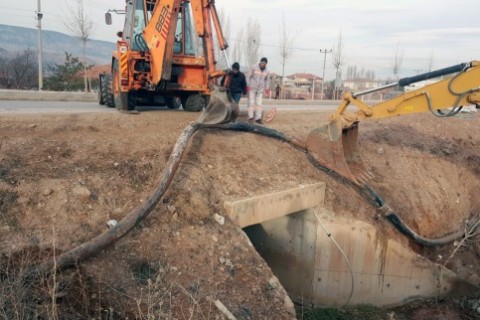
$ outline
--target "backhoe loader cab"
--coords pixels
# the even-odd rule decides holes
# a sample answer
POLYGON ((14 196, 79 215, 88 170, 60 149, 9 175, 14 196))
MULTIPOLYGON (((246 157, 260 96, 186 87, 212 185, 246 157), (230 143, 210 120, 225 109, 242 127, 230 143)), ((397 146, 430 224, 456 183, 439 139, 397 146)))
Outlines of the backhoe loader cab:
MULTIPOLYGON (((224 51, 228 46, 223 38, 213 0, 127 0, 124 15, 125 22, 121 37, 117 42, 117 49, 112 53, 111 75, 100 75, 99 102, 110 107, 116 107, 120 110, 133 110, 138 103, 164 105, 172 109, 179 108, 181 104, 185 111, 201 111, 209 100, 212 93, 218 94, 219 90, 213 90, 216 80, 225 73, 216 69, 213 44, 213 27, 215 27, 220 49, 224 51)), ((106 22, 112 19, 106 16, 106 22)), ((228 101, 222 97, 220 101, 228 101)))

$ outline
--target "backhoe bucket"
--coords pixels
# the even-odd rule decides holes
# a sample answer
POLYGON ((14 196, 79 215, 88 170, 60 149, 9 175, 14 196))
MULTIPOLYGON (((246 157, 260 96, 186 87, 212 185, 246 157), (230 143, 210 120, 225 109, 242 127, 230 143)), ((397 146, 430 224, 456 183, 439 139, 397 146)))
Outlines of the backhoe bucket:
POLYGON ((215 86, 211 93, 209 102, 202 113, 196 121, 196 122, 206 124, 219 124, 231 122, 235 121, 239 113, 239 108, 238 104, 234 102, 228 94, 227 90, 221 87, 215 86))
POLYGON ((365 183, 373 177, 364 167, 359 156, 358 133, 358 122, 348 128, 344 129, 340 118, 332 121, 324 127, 313 129, 307 137, 306 146, 308 151, 317 162, 340 175, 353 182, 360 185, 365 183))

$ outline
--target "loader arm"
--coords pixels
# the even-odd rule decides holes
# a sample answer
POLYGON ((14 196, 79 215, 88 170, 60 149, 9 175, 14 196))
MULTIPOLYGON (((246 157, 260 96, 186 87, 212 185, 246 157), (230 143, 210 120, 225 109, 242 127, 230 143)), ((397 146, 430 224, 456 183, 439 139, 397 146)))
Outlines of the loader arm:
MULTIPOLYGON (((175 31, 181 4, 185 1, 179 0, 157 0, 153 12, 152 17, 147 23, 143 32, 144 37, 150 52, 152 68, 152 82, 157 84, 162 80, 169 80, 171 77, 171 70, 173 54, 173 46, 175 38, 175 31)), ((212 23, 215 28, 221 50, 225 50, 228 46, 222 32, 219 21, 214 0, 191 0, 192 13, 198 36, 203 39, 208 78, 216 78, 223 75, 225 71, 218 71, 215 66, 216 64, 214 51, 213 32, 212 23)))
POLYGON ((209 78, 218 78, 226 73, 222 70, 217 70, 216 66, 212 23, 217 35, 219 47, 223 52, 229 47, 224 37, 220 24, 214 0, 190 0, 193 16, 195 23, 198 37, 203 38, 208 74, 209 78))
POLYGON ((361 160, 358 143, 358 126, 360 121, 366 119, 375 119, 419 113, 430 112, 438 117, 446 117, 453 116, 460 112, 463 106, 474 104, 480 106, 480 61, 472 61, 443 69, 400 80, 396 83, 354 94, 346 93, 341 104, 335 113, 331 115, 329 123, 325 126, 312 130, 307 138, 306 145, 310 153, 316 161, 356 184, 362 185, 373 177, 364 167, 361 160), (403 94, 394 98, 369 106, 358 98, 362 95, 392 87, 402 86, 421 81, 451 74, 455 75, 418 89, 403 94), (354 112, 346 112, 351 104, 359 108, 354 112))
POLYGON ((180 4, 181 0, 160 0, 156 1, 154 10, 151 18, 146 25, 143 34, 145 40, 149 49, 151 58, 151 66, 152 82, 158 84, 163 79, 168 81, 171 77, 171 69, 173 54, 173 46, 175 34, 175 27, 177 22, 180 4))

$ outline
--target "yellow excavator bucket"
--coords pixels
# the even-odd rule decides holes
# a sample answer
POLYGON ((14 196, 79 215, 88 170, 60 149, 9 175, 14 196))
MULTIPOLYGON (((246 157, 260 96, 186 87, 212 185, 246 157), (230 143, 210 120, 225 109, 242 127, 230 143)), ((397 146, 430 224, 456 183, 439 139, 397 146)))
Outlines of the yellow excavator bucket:
POLYGON ((235 103, 228 93, 227 89, 215 85, 211 92, 209 101, 207 105, 202 113, 196 121, 196 122, 204 124, 211 124, 209 125, 226 123, 235 121, 239 113, 239 107, 237 103, 235 103))
POLYGON ((306 141, 306 147, 310 155, 321 165, 333 171, 354 183, 361 185, 365 183, 374 176, 366 170, 362 163, 359 152, 358 135, 358 123, 355 123, 347 128, 343 128, 342 120, 338 117, 325 126, 312 130, 309 134, 306 141))

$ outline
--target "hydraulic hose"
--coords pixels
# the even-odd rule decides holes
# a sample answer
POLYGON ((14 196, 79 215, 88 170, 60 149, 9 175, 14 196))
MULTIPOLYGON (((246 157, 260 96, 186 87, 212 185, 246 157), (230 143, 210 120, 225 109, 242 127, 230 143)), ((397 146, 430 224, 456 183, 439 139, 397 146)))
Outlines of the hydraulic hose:
MULTIPOLYGON (((387 218, 398 231, 415 241, 418 244, 429 247, 441 246, 451 243, 464 236, 466 231, 463 229, 444 235, 438 238, 427 238, 419 235, 408 226, 385 202, 369 185, 364 185, 361 187, 364 192, 370 199, 374 201, 379 211, 381 211, 383 216, 387 218)), ((210 126, 221 129, 241 131, 249 132, 266 136, 290 143, 291 144, 306 151, 305 144, 294 138, 289 137, 282 133, 273 129, 261 126, 253 125, 241 122, 236 122, 220 125, 210 126)), ((330 170, 324 170, 325 172, 330 173, 330 170)))
POLYGON ((388 219, 396 228, 400 232, 413 240, 417 243, 424 246, 431 247, 440 246, 445 245, 451 243, 465 235, 465 229, 461 229, 457 231, 444 235, 438 238, 429 239, 419 235, 408 226, 384 201, 369 185, 365 185, 361 188, 364 188, 364 194, 366 194, 374 201, 382 215, 388 219))
POLYGON ((78 246, 63 253, 56 257, 43 262, 27 271, 26 276, 27 279, 33 279, 43 274, 48 274, 52 272, 74 266, 86 259, 95 255, 127 234, 145 218, 157 204, 165 193, 173 178, 180 163, 181 158, 191 137, 200 127, 197 123, 186 127, 178 139, 175 145, 164 169, 156 185, 155 189, 142 204, 133 209, 115 226, 78 246))
MULTIPOLYGON (((288 136, 274 129, 242 122, 235 122, 221 125, 209 125, 195 124, 187 126, 179 137, 157 184, 155 189, 143 203, 128 213, 117 225, 82 244, 65 252, 58 256, 45 261, 27 271, 26 279, 31 280, 41 275, 47 274, 73 266, 95 255, 127 234, 144 219, 158 203, 166 191, 172 180, 180 163, 181 158, 191 137, 200 129, 213 128, 249 132, 269 137, 286 142, 307 153, 305 142, 288 136)), ((465 231, 459 231, 434 239, 429 239, 418 235, 409 227, 400 218, 371 187, 364 185, 362 189, 369 199, 374 201, 378 208, 399 231, 421 245, 430 247, 448 244, 465 235, 465 231)), ((323 168, 320 164, 315 162, 315 166, 323 168)), ((333 174, 328 170, 324 170, 328 173, 333 174)))

